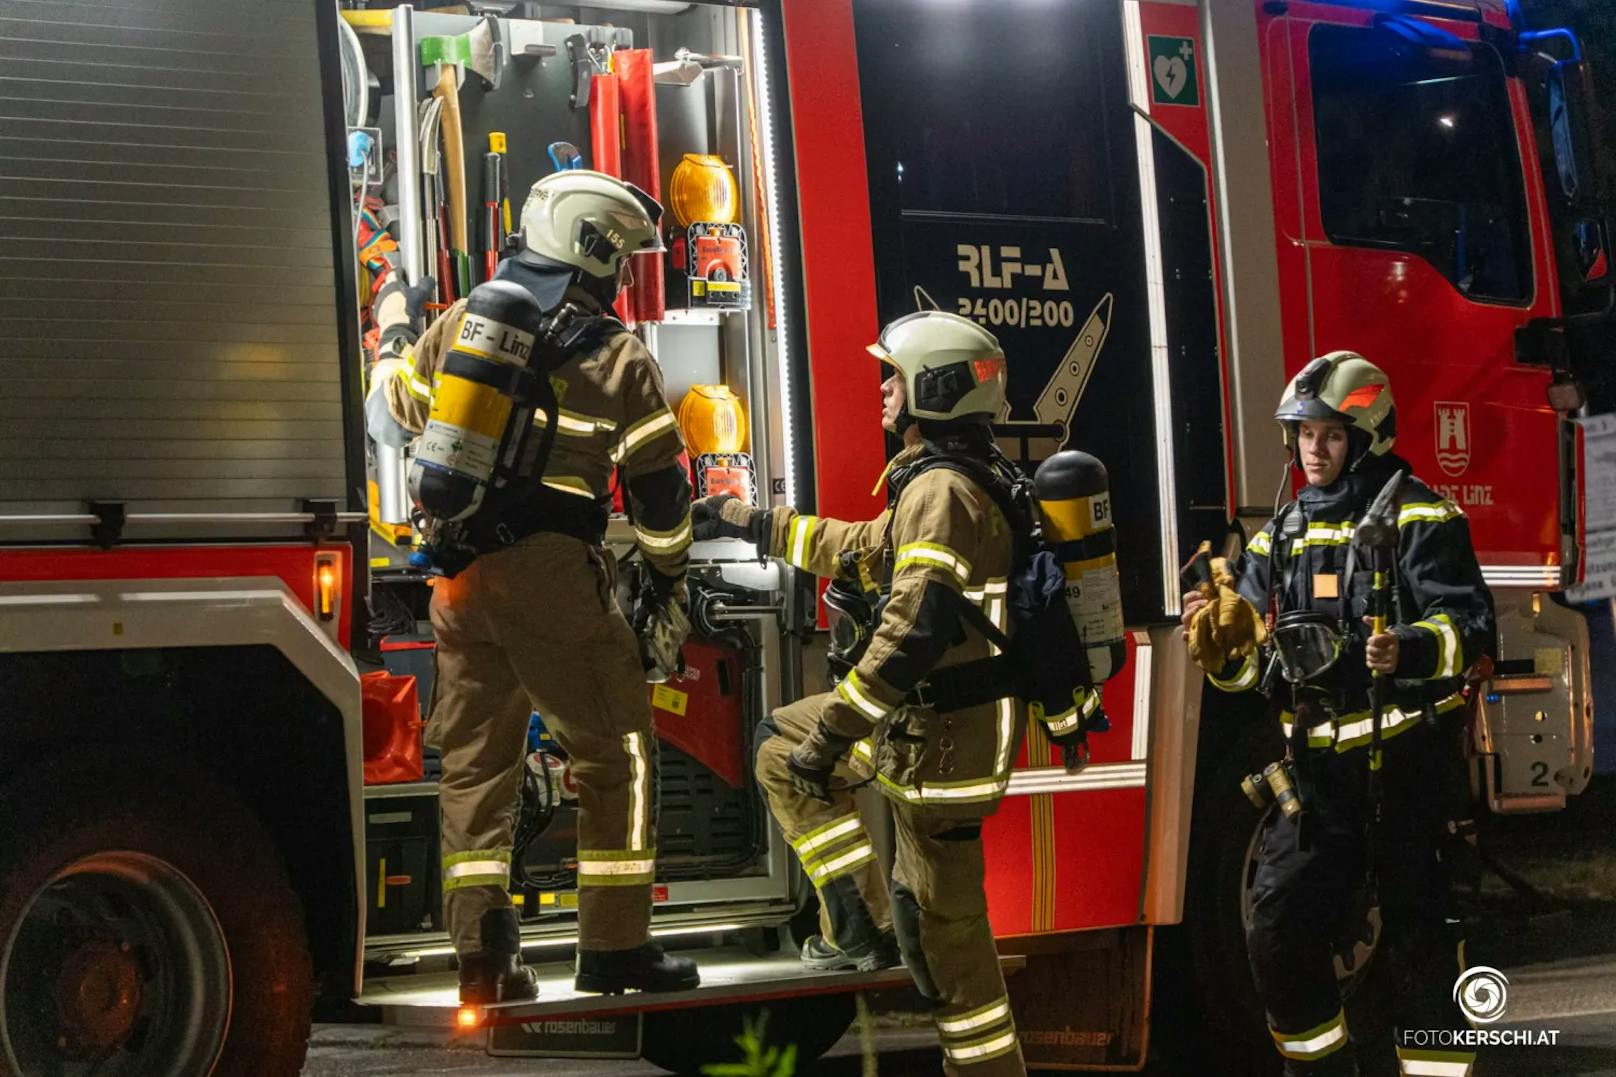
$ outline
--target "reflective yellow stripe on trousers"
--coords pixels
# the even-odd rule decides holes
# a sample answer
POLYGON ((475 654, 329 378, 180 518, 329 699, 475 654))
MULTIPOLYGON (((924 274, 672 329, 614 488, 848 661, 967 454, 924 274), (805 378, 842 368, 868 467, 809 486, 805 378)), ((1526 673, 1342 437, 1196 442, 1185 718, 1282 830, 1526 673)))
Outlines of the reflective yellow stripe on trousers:
POLYGON ((990 1004, 950 1018, 938 1018, 936 1024, 945 1057, 953 1065, 967 1065, 989 1061, 1017 1049, 1017 1038, 1008 998, 1002 996, 990 1004))
POLYGON ((1408 1077, 1471 1077, 1476 1056, 1476 1052, 1425 1050, 1397 1047, 1399 1073, 1408 1077))
POLYGON ((1288 1058, 1309 1061, 1320 1059, 1338 1050, 1347 1043, 1348 1037, 1345 1019, 1343 1010, 1327 1021, 1314 1028, 1298 1033, 1284 1033, 1270 1029, 1279 1053, 1288 1058))

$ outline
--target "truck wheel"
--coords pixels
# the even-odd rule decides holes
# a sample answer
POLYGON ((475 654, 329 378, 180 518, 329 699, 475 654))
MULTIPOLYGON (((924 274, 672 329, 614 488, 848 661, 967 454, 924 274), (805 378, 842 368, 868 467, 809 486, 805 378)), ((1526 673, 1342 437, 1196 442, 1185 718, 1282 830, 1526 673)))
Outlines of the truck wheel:
POLYGON ((710 281, 721 283, 729 281, 730 277, 728 270, 723 265, 715 265, 710 271, 708 277, 710 281))
POLYGON ((313 995, 313 973, 298 896, 290 885, 277 853, 255 818, 229 793, 177 773, 160 780, 145 771, 142 776, 62 773, 7 793, 0 807, 0 1022, 0 1069, 22 1076, 91 1073, 104 1077, 251 1073, 295 1077, 305 1057, 313 995))
MULTIPOLYGON (((1250 887, 1255 875, 1264 815, 1243 794, 1239 780, 1281 757, 1285 748, 1274 725, 1253 715, 1207 714, 1202 721, 1203 744, 1209 731, 1234 730, 1235 739, 1219 758, 1198 773, 1187 876, 1184 921, 1177 944, 1193 995, 1184 1012, 1193 1019, 1182 1026, 1187 1042, 1175 1045, 1203 1060, 1221 1063, 1214 1072, 1246 1072, 1258 1077, 1279 1072, 1281 1060, 1273 1045, 1250 971, 1245 936, 1250 916, 1250 887)), ((1379 992, 1373 953, 1379 926, 1378 910, 1370 910, 1359 941, 1343 946, 1335 962, 1355 1039, 1359 1038, 1379 992)))
POLYGON ((796 1073, 811 1072, 812 1064, 842 1038, 854 1018, 855 1005, 851 995, 841 994, 788 998, 765 1002, 648 1013, 644 1017, 641 1052, 645 1060, 674 1074, 700 1077, 703 1067, 715 1063, 739 1063, 745 1057, 735 1039, 743 1034, 746 1023, 764 1016, 763 1039, 766 1046, 796 1046, 796 1073))

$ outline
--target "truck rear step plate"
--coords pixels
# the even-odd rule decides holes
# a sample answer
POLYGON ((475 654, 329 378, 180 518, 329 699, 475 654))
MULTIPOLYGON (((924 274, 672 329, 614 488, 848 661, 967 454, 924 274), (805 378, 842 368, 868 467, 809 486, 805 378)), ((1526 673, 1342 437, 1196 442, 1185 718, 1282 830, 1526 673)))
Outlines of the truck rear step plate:
MULTIPOLYGON (((560 1015, 581 1016, 680 1009, 782 998, 908 987, 913 981, 904 966, 871 972, 821 972, 804 969, 796 952, 785 950, 763 957, 738 946, 680 952, 698 960, 703 984, 694 990, 659 994, 632 992, 621 995, 584 994, 574 991, 571 961, 534 964, 541 980, 538 999, 495 1004, 481 1009, 476 1027, 521 1023, 560 1015)), ((459 1011, 456 973, 440 973, 367 979, 360 1003, 385 1008, 389 1022, 404 1024, 453 1025, 459 1011)), ((1026 963, 1021 956, 1001 957, 1006 973, 1026 963)))

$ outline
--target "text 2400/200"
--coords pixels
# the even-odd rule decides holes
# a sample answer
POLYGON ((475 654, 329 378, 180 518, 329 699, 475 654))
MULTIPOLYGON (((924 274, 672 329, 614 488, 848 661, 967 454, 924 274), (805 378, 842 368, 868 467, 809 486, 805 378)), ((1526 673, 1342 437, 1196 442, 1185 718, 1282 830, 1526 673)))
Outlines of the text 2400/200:
POLYGON ((982 324, 992 326, 1029 327, 1056 327, 1069 328, 1075 324, 1075 310, 1070 300, 1050 300, 1029 296, 994 297, 990 298, 962 296, 958 300, 958 314, 972 318, 982 324))

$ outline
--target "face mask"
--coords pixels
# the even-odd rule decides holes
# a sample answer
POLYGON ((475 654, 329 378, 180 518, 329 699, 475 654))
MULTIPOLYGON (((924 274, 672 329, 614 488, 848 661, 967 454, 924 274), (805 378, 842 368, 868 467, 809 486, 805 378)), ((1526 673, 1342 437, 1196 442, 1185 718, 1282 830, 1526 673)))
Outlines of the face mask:
POLYGON ((1280 617, 1273 631, 1273 640, 1285 681, 1294 685, 1316 680, 1334 666, 1343 652, 1345 642, 1335 621, 1324 614, 1314 611, 1294 611, 1280 617))

